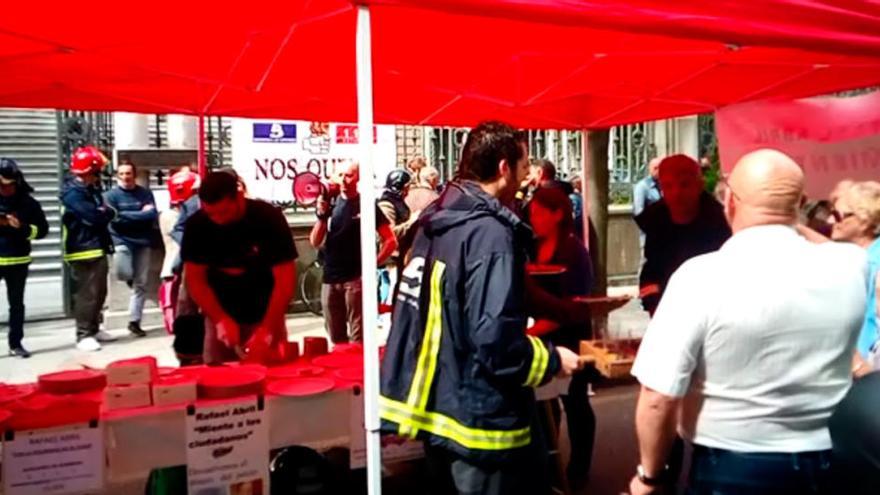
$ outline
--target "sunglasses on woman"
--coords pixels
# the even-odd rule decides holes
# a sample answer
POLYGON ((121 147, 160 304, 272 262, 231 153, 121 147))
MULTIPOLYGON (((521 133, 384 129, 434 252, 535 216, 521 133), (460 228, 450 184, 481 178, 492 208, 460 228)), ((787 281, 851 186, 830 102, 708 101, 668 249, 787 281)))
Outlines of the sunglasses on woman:
POLYGON ((836 209, 832 209, 830 213, 836 222, 841 222, 855 215, 855 212, 842 212, 836 209))

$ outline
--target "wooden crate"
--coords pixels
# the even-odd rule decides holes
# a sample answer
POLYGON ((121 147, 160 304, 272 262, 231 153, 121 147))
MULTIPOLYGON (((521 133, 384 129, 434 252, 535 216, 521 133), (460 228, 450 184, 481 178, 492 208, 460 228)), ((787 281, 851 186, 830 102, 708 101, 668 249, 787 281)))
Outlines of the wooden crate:
POLYGON ((589 340, 581 341, 580 348, 580 356, 591 356, 595 361, 596 368, 605 377, 615 379, 629 376, 634 361, 635 353, 631 351, 638 348, 639 339, 624 340, 589 340))

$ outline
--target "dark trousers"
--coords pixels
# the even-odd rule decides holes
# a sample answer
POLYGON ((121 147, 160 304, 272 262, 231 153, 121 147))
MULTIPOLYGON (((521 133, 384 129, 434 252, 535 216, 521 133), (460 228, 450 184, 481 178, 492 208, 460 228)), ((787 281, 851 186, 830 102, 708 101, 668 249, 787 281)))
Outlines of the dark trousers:
POLYGON ((108 274, 108 265, 107 256, 91 260, 70 262, 72 278, 75 284, 75 288, 73 304, 73 310, 76 323, 77 341, 87 337, 91 337, 98 333, 101 320, 101 313, 107 296, 108 274))
POLYGON ((787 495, 834 494, 838 493, 835 486, 831 460, 832 456, 831 451, 823 451, 796 453, 742 453, 694 445, 694 449, 688 485, 688 494, 695 495, 787 495))
POLYGON ((560 398, 565 409, 568 433, 571 447, 571 456, 568 468, 569 478, 581 478, 589 475, 595 437, 596 419, 588 397, 589 372, 587 370, 573 374, 568 393, 560 398))
POLYGON ((478 464, 462 458, 444 449, 426 445, 426 457, 433 478, 426 488, 426 493, 434 495, 546 495, 551 493, 548 461, 546 445, 537 421, 533 421, 531 429, 532 443, 521 451, 519 456, 507 462, 488 465, 478 464))
POLYGON ((323 284, 321 298, 326 330, 334 344, 362 341, 363 318, 362 301, 362 282, 360 278, 352 281, 341 283, 323 284))
POLYGON ((5 281, 7 292, 7 297, 9 304, 9 324, 8 343, 10 349, 21 347, 21 343, 23 336, 23 328, 25 312, 24 299, 25 287, 29 269, 29 264, 25 264, 6 266, 0 267, 0 279, 5 281))

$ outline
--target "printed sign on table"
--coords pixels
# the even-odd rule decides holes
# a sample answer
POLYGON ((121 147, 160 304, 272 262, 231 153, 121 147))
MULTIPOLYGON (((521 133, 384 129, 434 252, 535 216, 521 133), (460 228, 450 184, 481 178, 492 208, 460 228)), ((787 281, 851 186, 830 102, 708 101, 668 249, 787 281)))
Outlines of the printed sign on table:
POLYGON ((51 429, 15 432, 7 436, 3 445, 3 479, 4 493, 8 495, 30 495, 92 493, 102 491, 104 483, 104 442, 103 427, 99 424, 91 426, 84 424, 51 429))
POLYGON ((247 400, 201 407, 194 407, 188 410, 186 425, 188 494, 195 495, 269 495, 268 469, 269 461, 268 421, 261 399, 254 397, 247 400))
MULTIPOLYGON (((350 469, 357 469, 366 467, 367 462, 366 455, 366 439, 364 407, 364 395, 360 393, 352 396, 350 422, 350 469)), ((381 441, 381 456, 383 462, 398 462, 422 458, 424 454, 423 442, 392 435, 383 435, 381 441)))

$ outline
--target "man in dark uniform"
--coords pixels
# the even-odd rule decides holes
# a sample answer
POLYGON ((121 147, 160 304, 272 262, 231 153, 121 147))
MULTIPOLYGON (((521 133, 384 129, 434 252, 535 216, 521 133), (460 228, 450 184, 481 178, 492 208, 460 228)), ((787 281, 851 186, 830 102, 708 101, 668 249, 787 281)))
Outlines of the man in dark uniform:
POLYGON ((698 162, 685 155, 678 154, 664 158, 659 165, 659 181, 664 197, 648 207, 634 219, 646 237, 644 252, 645 262, 640 277, 640 295, 644 309, 653 315, 671 276, 685 261, 696 256, 718 250, 731 235, 731 230, 725 218, 722 205, 703 189, 703 179, 698 162))
POLYGON ((403 273, 382 368, 380 410, 384 431, 427 441, 429 460, 451 475, 457 492, 464 494, 547 494, 546 453, 538 429, 531 426, 535 413, 535 388, 555 375, 569 375, 580 366, 576 353, 526 335, 525 288, 525 264, 532 231, 508 208, 529 164, 524 136, 504 123, 486 122, 469 132, 459 166, 460 182, 450 183, 441 196, 423 212, 409 262, 403 273))

